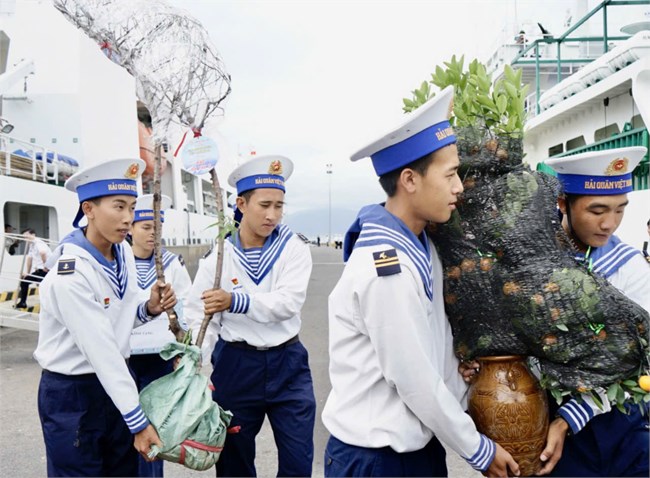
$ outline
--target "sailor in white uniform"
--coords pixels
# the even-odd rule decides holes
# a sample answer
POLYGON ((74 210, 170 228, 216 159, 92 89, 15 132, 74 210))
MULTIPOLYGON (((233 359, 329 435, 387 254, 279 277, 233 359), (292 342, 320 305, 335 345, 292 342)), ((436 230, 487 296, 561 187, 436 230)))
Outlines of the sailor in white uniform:
POLYGON ((423 230, 428 222, 444 223, 449 220, 458 196, 463 190, 457 171, 459 164, 454 134, 447 120, 454 90, 450 86, 409 116, 402 125, 353 155, 352 161, 370 156, 381 184, 388 197, 386 203, 364 207, 345 237, 344 256, 347 263, 341 278, 329 297, 329 339, 331 391, 321 418, 331 434, 325 453, 325 476, 446 476, 445 451, 440 442, 445 443, 476 469, 495 477, 518 473, 518 466, 508 452, 478 431, 464 408, 467 387, 458 371, 459 363, 453 352, 451 330, 444 311, 442 266, 433 244, 423 230))
MULTIPOLYGON (((627 193, 633 190, 632 172, 647 153, 646 147, 628 147, 580 154, 546 160, 547 164, 555 170, 563 187, 563 194, 557 199, 562 218, 562 225, 576 247, 576 259, 582 262, 595 273, 604 277, 629 298, 650 312, 650 267, 639 250, 622 242, 614 233, 622 221, 628 199, 627 193)), ((604 413, 592 402, 571 399, 557 410, 557 417, 551 424, 547 448, 550 456, 553 451, 561 453, 561 458, 551 473, 555 476, 648 476, 650 472, 650 433, 648 429, 648 414, 642 416, 637 406, 629 407, 626 415, 615 409, 604 413), (571 435, 564 437, 570 427, 571 435)), ((553 454, 552 461, 557 461, 557 455, 553 454)))
POLYGON ((137 476, 137 451, 145 457, 153 444, 160 444, 159 437, 140 407, 137 389, 126 362, 130 353, 129 342, 132 328, 146 323, 177 302, 171 286, 160 283, 153 287, 148 300, 140 296, 133 253, 124 240, 131 226, 137 193, 137 180, 144 166, 143 160, 111 160, 77 173, 66 182, 65 188, 78 194, 80 206, 73 225, 77 229, 64 238, 54 253, 49 264, 50 271, 41 284, 41 306, 38 343, 34 356, 43 369, 38 395, 38 406, 46 448, 48 476, 137 476), (85 216, 89 224, 79 228, 79 221, 85 216))
POLYGON ((211 380, 215 388, 213 395, 214 400, 234 415, 230 424, 238 433, 229 434, 217 466, 217 476, 255 476, 255 439, 267 415, 271 425, 278 450, 278 476, 311 476, 313 456, 313 432, 316 406, 307 352, 298 337, 301 324, 301 309, 304 303, 312 267, 312 261, 308 246, 280 222, 283 214, 285 183, 293 171, 293 163, 284 156, 262 156, 243 163, 230 174, 229 184, 238 190, 236 217, 241 217, 239 229, 225 241, 221 287, 213 291, 217 257, 214 251, 201 260, 186 309, 186 318, 192 330, 197 331, 205 314, 214 314, 203 348, 211 356, 213 368, 211 380))
MULTIPOLYGON (((164 361, 158 353, 166 344, 176 339, 169 329, 169 322, 167 314, 161 314, 146 324, 133 330, 130 341, 131 353, 129 364, 134 376, 139 391, 155 380, 173 371, 173 361, 164 361)), ((140 291, 140 299, 145 300, 149 297, 151 288, 155 286, 157 280, 154 257, 154 225, 153 194, 147 194, 137 198, 131 235, 132 245, 137 273, 137 281, 140 291)), ((179 301, 175 308, 179 321, 183 323, 182 317, 183 305, 187 299, 191 285, 191 279, 182 258, 164 248, 162 248, 162 262, 166 282, 171 284, 179 301)), ((149 462, 139 458, 139 476, 163 477, 163 464, 161 460, 149 462)), ((161 201, 161 223, 165 222, 165 210, 171 206, 171 198, 162 194, 161 201)))

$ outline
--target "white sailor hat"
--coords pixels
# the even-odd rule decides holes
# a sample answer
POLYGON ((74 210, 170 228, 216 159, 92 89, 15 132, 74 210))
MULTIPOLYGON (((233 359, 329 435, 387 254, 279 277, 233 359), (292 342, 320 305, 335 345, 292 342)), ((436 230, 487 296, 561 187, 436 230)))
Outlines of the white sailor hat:
MULTIPOLYGON (((114 195, 128 195, 138 197, 137 181, 144 170, 145 162, 140 159, 114 159, 80 171, 69 178, 65 183, 65 188, 77 193, 80 204, 87 200, 114 195)), ((83 216, 81 206, 73 223, 73 227, 78 227, 79 221, 83 216)))
MULTIPOLYGON (((153 200, 154 194, 147 194, 138 197, 136 203, 133 223, 134 222, 145 221, 150 220, 154 220, 153 200)), ((164 210, 168 209, 171 205, 171 198, 165 195, 161 195, 161 202, 160 206, 161 222, 164 222, 164 210)))
POLYGON ((562 183, 565 193, 585 195, 613 195, 627 193, 633 191, 632 172, 647 153, 646 147, 629 147, 589 152, 557 158, 548 159, 545 163, 558 173, 558 179, 562 183))
POLYGON ((284 183, 291 175, 293 171, 293 163, 289 158, 277 155, 267 155, 254 158, 245 162, 232 171, 228 179, 229 185, 236 188, 238 195, 250 190, 264 188, 273 188, 285 191, 284 183))
POLYGON ((455 142, 456 138, 449 122, 449 118, 453 104, 454 86, 448 86, 416 110, 408 115, 402 124, 358 151, 351 156, 352 162, 366 157, 370 157, 377 175, 380 176, 403 167, 414 161, 455 142))

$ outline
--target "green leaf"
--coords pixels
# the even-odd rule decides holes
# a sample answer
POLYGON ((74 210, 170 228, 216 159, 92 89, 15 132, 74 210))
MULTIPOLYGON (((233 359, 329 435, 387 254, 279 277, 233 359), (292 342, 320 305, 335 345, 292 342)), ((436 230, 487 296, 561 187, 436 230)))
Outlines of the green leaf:
POLYGON ((603 410, 603 404, 600 397, 596 391, 592 391, 591 394, 591 396, 594 402, 598 407, 601 410, 603 410))
POLYGON ((625 392, 623 388, 619 385, 617 392, 616 400, 617 404, 622 404, 625 400, 625 392))
POLYGON ((629 387, 633 387, 638 386, 638 382, 633 380, 627 379, 629 380, 624 380, 622 383, 627 386, 629 387))
POLYGON ((555 389, 551 389, 550 392, 553 397, 556 401, 559 406, 562 402, 562 396, 561 392, 557 389, 553 388, 555 389))
POLYGON ((502 95, 498 95, 496 103, 498 108, 499 113, 502 115, 505 113, 507 105, 507 100, 506 96, 502 95))
POLYGON ((650 402, 650 393, 648 393, 643 397, 643 401, 647 403, 650 402))
POLYGON ((506 64, 504 70, 504 74, 507 80, 511 83, 516 83, 516 76, 513 69, 510 65, 506 64))
POLYGON ((607 390, 607 397, 610 402, 614 402, 614 401, 616 397, 619 386, 617 383, 614 383, 609 386, 607 390))
POLYGON ((557 328, 562 331, 567 332, 569 331, 568 327, 565 324, 561 323, 557 323, 559 324, 556 324, 556 328, 557 328))
MULTIPOLYGON (((518 93, 516 87, 509 83, 504 83, 504 87, 509 96, 514 100, 518 99, 518 93)), ((517 103, 515 100, 515 104, 517 103)))
POLYGON ((493 101, 487 96, 482 94, 477 96, 477 101, 491 110, 495 110, 495 105, 493 101))

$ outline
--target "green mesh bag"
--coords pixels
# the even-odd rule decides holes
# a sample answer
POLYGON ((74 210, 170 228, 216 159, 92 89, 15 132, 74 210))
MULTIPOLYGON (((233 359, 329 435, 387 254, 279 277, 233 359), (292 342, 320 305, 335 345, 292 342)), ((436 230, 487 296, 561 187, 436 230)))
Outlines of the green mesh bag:
POLYGON ((201 353, 199 348, 175 342, 167 345, 161 350, 160 355, 163 359, 168 360, 180 355, 182 356, 176 370, 146 386, 140 394, 140 403, 145 414, 156 430, 163 444, 162 448, 153 445, 150 456, 181 464, 190 469, 202 471, 214 466, 218 460, 226 438, 227 429, 232 417, 231 413, 222 409, 212 398, 208 378, 200 373, 201 353))

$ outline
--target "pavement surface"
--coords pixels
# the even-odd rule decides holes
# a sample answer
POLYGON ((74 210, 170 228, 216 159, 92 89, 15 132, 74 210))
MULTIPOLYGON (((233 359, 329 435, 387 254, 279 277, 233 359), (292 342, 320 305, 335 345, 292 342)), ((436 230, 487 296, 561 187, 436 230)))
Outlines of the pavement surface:
MULTIPOLYGON (((46 475, 45 452, 37 409, 37 391, 41 370, 32 355, 37 343, 37 332, 12 328, 0 327, 0 477, 38 477, 46 475)), ((323 477, 323 453, 329 434, 319 419, 330 388, 328 373, 328 349, 327 298, 341 274, 343 267, 341 250, 312 246, 313 270, 303 311, 303 326, 300 336, 309 353, 318 410, 314 438, 315 450, 313 476, 323 477)), ((277 476, 277 455, 271 429, 267 421, 258 436, 256 465, 259 477, 277 476)), ((447 462, 450 477, 481 477, 452 451, 448 451, 447 462)), ((174 463, 165 463, 165 477, 176 478, 202 476, 214 476, 214 471, 194 472, 174 463)))

